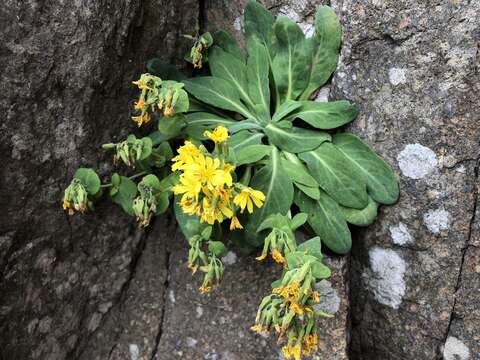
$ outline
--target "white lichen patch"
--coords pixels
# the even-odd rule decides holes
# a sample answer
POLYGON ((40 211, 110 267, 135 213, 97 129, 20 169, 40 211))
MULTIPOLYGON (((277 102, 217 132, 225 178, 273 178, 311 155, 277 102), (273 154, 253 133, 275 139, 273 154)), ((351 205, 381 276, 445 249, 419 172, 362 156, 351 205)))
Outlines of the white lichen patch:
POLYGON ((236 263, 237 261, 237 256, 234 252, 230 251, 221 259, 224 264, 227 265, 232 265, 236 263))
POLYGON ((390 68, 389 71, 389 75, 388 73, 390 83, 395 86, 402 84, 406 82, 406 69, 398 68, 390 68))
POLYGON ((332 286, 331 282, 327 280, 323 280, 315 284, 315 288, 320 294, 320 302, 313 306, 315 311, 322 311, 330 314, 334 314, 339 311, 341 300, 336 290, 332 286))
POLYGON ((418 144, 408 144, 400 153, 397 158, 398 163, 403 175, 413 179, 420 179, 431 173, 434 170, 438 163, 436 154, 430 149, 417 143, 418 144))
POLYGON ((410 244, 414 242, 414 239, 410 232, 408 228, 404 223, 400 222, 397 226, 390 226, 389 229, 392 240, 395 244, 400 245, 405 245, 410 244))
POLYGON ((130 358, 132 360, 138 360, 140 355, 140 351, 138 345, 136 344, 129 344, 129 348, 130 358))
POLYGON ((375 247, 369 251, 370 269, 363 273, 362 277, 366 285, 373 294, 378 302, 396 309, 399 307, 405 294, 406 288, 404 277, 406 267, 405 262, 396 252, 392 250, 375 247))
POLYGON ((451 221, 451 217, 449 212, 442 208, 434 210, 428 211, 423 217, 424 222, 430 232, 437 234, 440 232, 449 228, 451 221))
POLYGON ((323 86, 318 92, 314 100, 317 102, 327 102, 329 101, 330 87, 328 86, 323 86))
POLYGON ((470 351, 468 347, 462 342, 455 337, 451 336, 448 337, 444 346, 443 355, 443 360, 466 360, 470 359, 470 351))
POLYGON ((238 16, 234 21, 234 25, 233 23, 234 28, 238 31, 242 31, 243 27, 243 16, 238 16))
POLYGON ((192 348, 196 346, 198 342, 197 340, 191 337, 187 337, 186 340, 186 344, 188 347, 192 347, 192 348))

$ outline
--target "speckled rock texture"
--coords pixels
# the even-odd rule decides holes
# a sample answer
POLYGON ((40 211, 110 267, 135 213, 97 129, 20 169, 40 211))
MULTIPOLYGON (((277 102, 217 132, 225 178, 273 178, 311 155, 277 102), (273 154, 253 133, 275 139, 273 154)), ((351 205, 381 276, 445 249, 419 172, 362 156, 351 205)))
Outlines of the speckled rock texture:
POLYGON ((480 1, 355 1, 345 0, 331 2, 342 20, 344 30, 341 62, 333 81, 331 97, 351 99, 361 106, 360 115, 351 129, 368 142, 393 165, 399 176, 401 185, 401 198, 396 206, 383 208, 375 224, 358 233, 354 245, 349 276, 350 283, 351 331, 350 355, 352 359, 480 359, 480 312, 478 218, 475 214, 477 200, 479 147, 480 133, 477 94, 479 90, 478 57, 480 1))
MULTIPOLYGON (((93 166, 108 174, 110 160, 98 149, 103 142, 120 139, 133 129, 128 117, 132 93, 131 80, 141 72, 147 59, 156 55, 176 63, 185 53, 181 33, 192 33, 196 20, 207 30, 226 29, 240 36, 244 1, 217 0, 25 1, 7 0, 0 9, 1 128, 0 227, 0 359, 160 360, 181 359, 233 360, 282 359, 274 340, 248 331, 254 320, 256 307, 280 269, 270 262, 259 263, 233 249, 225 259, 225 280, 217 291, 203 297, 197 290, 200 280, 192 277, 186 266, 187 246, 170 216, 157 220, 150 231, 141 233, 119 209, 102 202, 94 215, 68 217, 59 209, 62 192, 76 166, 93 166)), ((350 129, 372 145, 395 168, 401 183, 401 199, 396 206, 382 208, 376 223, 365 229, 353 228, 354 246, 351 256, 327 258, 333 277, 316 285, 323 294, 321 308, 335 312, 335 318, 322 322, 318 353, 312 358, 326 360, 480 360, 480 207, 477 195, 480 137, 478 54, 480 1, 459 0, 419 1, 397 0, 267 0, 263 3, 274 11, 296 20, 308 36, 312 31, 316 6, 329 3, 339 15, 344 30, 341 61, 331 84, 318 94, 317 101, 348 99, 360 105, 360 115, 350 129)))
MULTIPOLYGON (((198 12, 197 1, 129 0, 81 1, 5 0, 0 8, 0 110, 2 114, 0 152, 0 201, 2 213, 0 224, 0 357, 5 360, 126 359, 123 342, 130 341, 138 345, 138 359, 150 359, 154 349, 161 316, 165 262, 165 252, 155 250, 168 234, 160 221, 149 235, 136 232, 132 220, 123 215, 119 208, 101 204, 94 215, 68 217, 61 209, 62 192, 77 166, 99 167, 103 163, 112 163, 99 148, 103 142, 120 139, 133 128, 129 115, 129 101, 133 92, 131 81, 141 73, 148 58, 158 55, 167 60, 180 58, 183 51, 180 34, 192 31, 198 12), (124 329, 141 322, 153 322, 134 331, 124 329)), ((100 169, 101 175, 107 172, 105 167, 100 169)))

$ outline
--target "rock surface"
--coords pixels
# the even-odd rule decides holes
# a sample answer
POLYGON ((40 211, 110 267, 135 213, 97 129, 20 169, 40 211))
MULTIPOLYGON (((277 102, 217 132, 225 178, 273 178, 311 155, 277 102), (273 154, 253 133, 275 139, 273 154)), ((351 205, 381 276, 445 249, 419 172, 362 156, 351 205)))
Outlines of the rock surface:
MULTIPOLYGON (((140 73, 147 59, 156 55, 171 61, 183 57, 181 33, 192 33, 197 18, 205 29, 225 28, 240 36, 243 1, 220 0, 67 2, 21 1, 8 0, 0 10, 1 113, 6 115, 2 122, 0 200, 3 212, 0 228, 0 359, 162 360, 179 359, 282 359, 273 340, 249 332, 258 303, 279 271, 275 264, 257 262, 235 250, 227 255, 225 281, 216 292, 202 297, 197 290, 199 284, 186 267, 186 244, 169 217, 157 221, 149 232, 140 234, 119 209, 102 203, 94 215, 67 217, 59 208, 63 188, 78 165, 97 167, 110 160, 98 151, 100 143, 120 139, 133 128, 129 119, 130 81, 140 73)), ((480 209, 477 195, 480 133, 477 96, 479 92, 478 55, 480 2, 463 0, 420 1, 332 0, 331 5, 340 17, 344 31, 341 62, 331 85, 318 94, 318 101, 348 98, 361 106, 360 116, 350 129, 371 144, 396 170, 401 182, 401 198, 397 206, 382 208, 375 224, 365 229, 356 229, 352 256, 328 258, 334 277, 317 285, 323 292, 322 309, 338 309, 335 318, 323 321, 317 360, 480 359, 480 209)), ((316 7, 327 0, 269 0, 264 3, 274 11, 290 17, 310 36, 316 7)), ((100 167, 101 174, 107 174, 111 166, 100 167)))
MULTIPOLYGON (((167 234, 161 229, 145 236, 136 231, 131 220, 122 214, 119 208, 101 204, 94 215, 68 217, 61 209, 62 193, 77 166, 97 167, 112 160, 99 149, 102 143, 120 139, 133 127, 128 115, 133 91, 131 81, 141 73, 148 58, 159 55, 168 61, 179 58, 183 52, 180 34, 192 31, 198 12, 197 1, 129 1, 27 1, 5 0, 0 10, 0 111, 2 115, 0 151, 1 172, 0 201, 2 212, 0 226, 0 359, 108 359, 103 355, 110 350, 115 359, 123 358, 114 343, 103 343, 97 340, 116 315, 121 319, 114 321, 119 330, 109 329, 111 339, 136 342, 132 334, 125 336, 122 328, 135 325, 127 320, 143 321, 146 314, 141 308, 152 304, 161 308, 162 288, 155 287, 157 303, 148 298, 153 294, 141 294, 143 284, 138 290, 135 278, 137 264, 147 268, 140 279, 162 282, 161 268, 165 266, 164 254, 142 252, 167 234)), ((139 340, 139 358, 149 358, 155 347, 156 332, 151 331, 147 345, 139 340)), ((108 166, 99 169, 101 174, 107 173, 108 166)))

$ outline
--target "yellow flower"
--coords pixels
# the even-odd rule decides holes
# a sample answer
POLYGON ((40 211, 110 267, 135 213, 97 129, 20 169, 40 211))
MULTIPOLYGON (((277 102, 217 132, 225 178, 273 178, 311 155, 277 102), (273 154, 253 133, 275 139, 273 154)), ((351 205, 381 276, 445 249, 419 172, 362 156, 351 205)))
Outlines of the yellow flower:
POLYGON ((277 295, 278 295, 291 302, 296 302, 297 298, 299 297, 300 289, 300 283, 297 281, 295 281, 283 287, 274 288, 272 292, 277 295))
POLYGON ((135 86, 136 84, 140 90, 146 90, 146 89, 150 90, 152 89, 148 86, 148 82, 153 78, 149 75, 146 74, 142 75, 140 79, 136 81, 132 82, 135 86))
POLYGON ((202 134, 215 142, 215 143, 219 144, 224 142, 229 138, 228 129, 222 126, 218 126, 212 131, 214 132, 206 131, 202 134))
POLYGON ((277 249, 273 249, 271 253, 273 259, 278 263, 283 264, 285 263, 285 259, 282 255, 277 249))
POLYGON ((212 288, 211 286, 204 286, 202 285, 199 289, 202 294, 203 294, 211 292, 212 288))
POLYGON ((198 268, 198 266, 194 264, 190 263, 188 264, 188 268, 192 270, 192 275, 195 274, 198 268))
POLYGON ((260 324, 256 324, 250 328, 253 331, 258 334, 262 333, 264 330, 260 324))
POLYGON ((220 160, 209 156, 205 156, 200 153, 195 160, 195 162, 190 164, 186 164, 184 169, 185 173, 185 176, 188 176, 211 189, 214 189, 225 176, 223 170, 219 169, 220 164, 220 160))
POLYGON ((317 303, 320 301, 320 293, 317 291, 313 291, 312 294, 312 300, 317 303))
POLYGON ((64 210, 66 210, 70 208, 70 202, 64 199, 63 201, 63 205, 62 206, 64 210))
POLYGON ((181 177, 180 175, 179 183, 172 187, 172 191, 173 191, 175 195, 181 194, 185 194, 187 198, 191 198, 198 199, 198 195, 201 190, 201 184, 190 177, 187 177, 183 175, 181 177))
POLYGON ((318 350, 318 339, 317 334, 308 334, 303 340, 302 347, 302 354, 308 356, 318 350))
POLYGON ((300 316, 304 314, 304 309, 296 302, 291 302, 290 307, 291 310, 295 312, 295 314, 300 315, 300 316))
POLYGON ((134 109, 137 110, 143 110, 145 107, 145 102, 143 97, 144 96, 140 97, 139 101, 134 103, 134 109))
POLYGON ((301 343, 297 343, 294 347, 290 342, 286 346, 282 347, 282 351, 285 358, 285 359, 289 359, 294 358, 294 360, 301 360, 301 343))
POLYGON ((165 107, 164 112, 164 116, 165 116, 169 117, 173 115, 173 108, 172 106, 168 107, 169 106, 165 107))
POLYGON ((261 191, 255 190, 249 187, 242 190, 234 199, 234 204, 240 207, 242 214, 246 207, 249 213, 253 213, 253 204, 259 208, 263 206, 263 202, 265 199, 265 195, 261 191))
POLYGON ((178 155, 171 160, 175 163, 172 166, 172 171, 180 170, 184 168, 186 164, 192 164, 195 160, 201 153, 198 147, 189 141, 185 141, 184 145, 180 147, 177 151, 178 155))
POLYGON ((243 227, 236 216, 233 216, 231 220, 230 227, 230 229, 231 231, 237 229, 243 229, 243 227))
POLYGON ((135 123, 136 122, 139 127, 147 123, 151 120, 151 117, 149 113, 146 112, 138 116, 133 116, 132 119, 135 123))
POLYGON ((261 256, 256 257, 256 260, 261 261, 263 261, 267 256, 266 252, 265 254, 259 255, 261 256))

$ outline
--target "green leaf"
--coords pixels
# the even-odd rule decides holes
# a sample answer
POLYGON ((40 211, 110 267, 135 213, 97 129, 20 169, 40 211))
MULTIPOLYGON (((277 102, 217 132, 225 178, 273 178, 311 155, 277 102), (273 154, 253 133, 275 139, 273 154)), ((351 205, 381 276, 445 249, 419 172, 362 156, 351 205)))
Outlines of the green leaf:
POLYGON ((201 233, 202 238, 206 240, 210 239, 213 230, 213 226, 206 226, 201 233))
POLYGON ((168 177, 163 178, 160 182, 159 190, 165 192, 170 191, 172 187, 176 185, 178 183, 179 179, 179 175, 176 173, 172 173, 167 176, 168 177))
POLYGON ((231 124, 227 126, 230 133, 233 134, 243 130, 261 130, 262 128, 260 125, 255 122, 251 120, 243 120, 232 124, 231 124))
POLYGON ((182 89, 178 89, 177 91, 178 97, 174 106, 173 110, 174 114, 178 114, 186 112, 189 110, 189 100, 188 95, 186 91, 182 89))
POLYGON ((153 145, 151 138, 147 137, 141 139, 142 143, 142 151, 141 155, 140 160, 143 160, 147 158, 151 155, 152 151, 152 143, 153 145))
POLYGON ((247 40, 255 35, 268 49, 273 39, 273 34, 274 16, 262 5, 256 1, 252 0, 248 0, 245 8, 244 15, 245 37, 247 40))
POLYGON ((282 102, 288 100, 295 100, 304 90, 308 82, 308 74, 311 62, 311 58, 308 54, 307 44, 305 40, 305 36, 299 25, 286 17, 281 16, 276 19, 274 27, 277 40, 275 57, 273 59, 272 70, 276 92, 277 106, 282 102))
POLYGON ((334 136, 334 144, 349 160, 353 164, 355 171, 361 173, 366 179, 367 190, 371 197, 376 201, 383 204, 393 204, 397 201, 399 194, 399 187, 397 179, 391 167, 364 142, 356 136, 352 134, 339 134, 334 136))
POLYGON ((317 260, 315 256, 308 255, 301 251, 294 251, 294 252, 287 253, 285 258, 289 269, 292 269, 300 267, 308 262, 314 263, 318 261, 317 260))
POLYGON ((368 202, 368 196, 366 190, 366 183, 364 177, 356 170, 351 161, 330 142, 325 142, 315 150, 299 154, 299 158, 306 162, 308 168, 313 176, 317 181, 322 189, 326 191, 336 201, 340 204, 348 207, 360 209, 364 208, 368 202))
POLYGON ((260 225, 269 215, 277 213, 286 214, 290 208, 293 200, 293 185, 290 179, 284 174, 280 160, 280 156, 277 149, 272 147, 270 158, 267 164, 255 173, 250 183, 252 188, 263 192, 266 198, 262 207, 254 211, 249 217, 249 221, 246 230, 250 235, 254 235, 260 225))
POLYGON ((178 136, 185 125, 184 115, 180 114, 177 114, 170 117, 165 116, 160 119, 158 123, 158 129, 160 132, 168 137, 174 137, 178 136))
POLYGON ((294 183, 294 184, 298 189, 311 198, 315 200, 318 200, 320 197, 320 188, 317 186, 313 187, 307 186, 303 184, 295 182, 294 183))
POLYGON ((224 244, 220 241, 210 241, 208 245, 208 247, 209 251, 216 255, 217 257, 221 257, 225 255, 227 253, 227 249, 224 244))
POLYGON ((247 79, 248 93, 255 104, 261 105, 264 110, 269 114, 270 110, 269 68, 268 55, 267 50, 257 37, 251 37, 247 42, 248 53, 247 66, 247 79))
POLYGON ((214 77, 198 77, 184 81, 186 90, 198 99, 210 105, 223 109, 237 112, 245 116, 246 118, 253 117, 245 107, 240 100, 240 96, 236 88, 226 80, 214 77))
POLYGON ((327 6, 320 6, 317 12, 315 22, 316 33, 314 37, 308 40, 312 58, 310 71, 307 77, 308 81, 308 85, 302 94, 300 99, 307 100, 318 89, 327 82, 331 75, 335 70, 337 66, 340 48, 341 38, 341 26, 333 10, 327 6))
POLYGON ((182 232, 187 239, 189 239, 195 235, 201 234, 204 229, 209 225, 205 223, 201 223, 199 217, 185 214, 177 203, 181 200, 178 196, 175 196, 174 201, 174 211, 177 222, 179 225, 182 232))
POLYGON ((228 53, 232 55, 236 58, 242 60, 244 59, 244 55, 235 38, 229 33, 221 30, 213 33, 213 38, 214 44, 218 46, 228 53))
MULTIPOLYGON (((317 236, 304 242, 297 247, 297 251, 303 252, 307 254, 315 257, 319 260, 322 260, 323 256, 323 255, 321 251, 321 241, 319 236, 317 236)), ((303 214, 307 216, 305 216, 305 221, 307 220, 308 216, 307 214, 303 214)))
POLYGON ((235 165, 240 166, 246 164, 251 164, 256 162, 262 159, 271 153, 271 146, 267 145, 263 145, 259 144, 260 145, 252 145, 244 147, 235 153, 235 160, 236 158, 235 165))
POLYGON ((304 213, 298 213, 292 218, 291 223, 291 229, 294 231, 301 226, 306 222, 308 218, 308 214, 304 213))
POLYGON ((182 80, 186 78, 185 74, 178 70, 175 66, 165 62, 157 58, 153 58, 147 62, 146 68, 148 73, 159 77, 165 80, 173 80, 181 82, 182 80))
POLYGON ((118 173, 114 173, 111 178, 111 182, 113 186, 114 187, 118 187, 120 185, 121 179, 119 174, 118 173))
POLYGON ((312 264, 312 274, 315 278, 317 281, 323 279, 329 278, 331 275, 331 270, 325 265, 319 261, 317 261, 312 264))
POLYGON ((312 228, 326 246, 333 251, 340 254, 345 254, 351 249, 351 235, 347 224, 344 218, 342 210, 336 202, 326 193, 321 191, 320 199, 316 201, 301 193, 296 193, 295 202, 302 212, 305 212, 309 214, 308 222, 312 228))
POLYGON ((152 145, 155 146, 161 143, 174 137, 175 136, 170 136, 163 134, 159 131, 155 131, 148 135, 148 136, 152 141, 152 145))
POLYGON ((153 189, 154 190, 160 190, 160 182, 156 175, 150 174, 143 177, 141 183, 153 189))
POLYGON ((302 184, 306 186, 313 187, 318 187, 318 183, 309 173, 307 169, 303 163, 298 159, 297 155, 286 152, 283 152, 285 158, 281 159, 283 169, 286 173, 294 182, 302 184))
POLYGON ((295 110, 302 106, 302 103, 297 101, 291 100, 289 100, 281 104, 275 112, 272 118, 272 122, 277 122, 281 120, 286 116, 295 110))
POLYGON ((257 144, 261 144, 264 134, 260 133, 252 133, 247 130, 243 130, 231 136, 228 141, 228 144, 232 152, 238 152, 243 148, 252 145, 257 144))
POLYGON ((346 221, 354 225, 361 226, 367 226, 373 223, 377 215, 378 203, 374 201, 370 196, 369 201, 367 206, 363 209, 359 210, 360 209, 354 209, 341 206, 346 221))
POLYGON ((169 193, 167 192, 160 192, 155 194, 156 204, 156 215, 162 214, 163 213, 168 209, 169 203, 169 193))
POLYGON ((120 205, 125 212, 130 215, 134 214, 132 207, 132 203, 137 194, 137 185, 130 179, 126 177, 121 176, 119 179, 119 184, 114 187, 118 190, 114 193, 116 194, 111 194, 112 201, 117 204, 120 205))
POLYGON ((344 100, 339 101, 329 102, 302 101, 298 103, 302 104, 300 108, 288 117, 289 121, 299 118, 315 128, 322 129, 333 129, 346 124, 354 120, 359 112, 356 105, 344 100))
POLYGON ((286 129, 272 123, 270 123, 265 128, 265 132, 267 135, 270 142, 283 150, 294 153, 299 153, 315 149, 321 144, 326 141, 330 141, 331 137, 328 133, 319 131, 308 130, 303 128, 293 127, 290 129, 286 129))
POLYGON ((94 170, 89 168, 78 168, 74 175, 74 178, 79 179, 82 183, 86 191, 91 195, 97 194, 100 190, 101 182, 98 176, 94 170))
MULTIPOLYGON (((279 214, 278 212, 267 217, 259 226, 256 232, 260 232, 267 229, 272 229, 276 228, 279 229, 288 230, 291 234, 290 219, 285 215, 279 214)), ((293 238, 293 234, 292 232, 292 236, 293 238)))
POLYGON ((209 64, 211 72, 214 77, 224 79, 234 86, 240 96, 241 99, 252 108, 254 105, 248 93, 247 80, 247 69, 245 63, 216 46, 211 49, 209 59, 209 64))
POLYGON ((228 126, 233 124, 237 124, 238 122, 234 120, 210 113, 206 112, 194 112, 196 113, 185 114, 185 122, 190 126, 200 125, 204 126, 213 125, 217 126, 218 125, 228 126))

